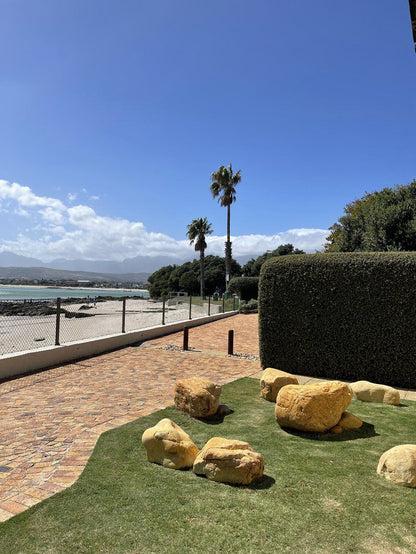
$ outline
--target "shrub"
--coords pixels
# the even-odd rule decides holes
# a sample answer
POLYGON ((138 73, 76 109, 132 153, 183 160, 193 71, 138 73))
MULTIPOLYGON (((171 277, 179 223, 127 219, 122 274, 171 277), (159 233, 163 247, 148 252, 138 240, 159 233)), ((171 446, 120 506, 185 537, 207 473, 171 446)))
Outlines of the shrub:
POLYGON ((237 277, 231 279, 229 283, 229 290, 233 293, 238 294, 242 300, 249 300, 258 297, 258 285, 259 277, 237 277))
POLYGON ((246 313, 256 311, 258 310, 258 301, 254 299, 252 299, 247 302, 241 304, 240 308, 240 312, 242 313, 246 313))
POLYGON ((299 374, 356 381, 361 379, 416 389, 415 367, 416 353, 415 327, 416 317, 416 253, 345 253, 301 255, 276 258, 265 263, 260 276, 259 297, 260 354, 263 367, 273 367, 299 374))

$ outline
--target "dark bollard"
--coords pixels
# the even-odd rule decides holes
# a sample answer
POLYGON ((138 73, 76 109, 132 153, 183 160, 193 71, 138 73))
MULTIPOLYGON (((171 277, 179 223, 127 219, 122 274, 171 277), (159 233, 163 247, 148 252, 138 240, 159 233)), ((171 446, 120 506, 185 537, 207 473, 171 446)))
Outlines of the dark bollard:
POLYGON ((228 333, 228 355, 233 355, 234 339, 234 332, 233 330, 229 330, 228 333))
POLYGON ((188 351, 188 343, 189 333, 189 329, 188 327, 184 327, 183 332, 184 330, 183 339, 183 349, 184 351, 188 351))

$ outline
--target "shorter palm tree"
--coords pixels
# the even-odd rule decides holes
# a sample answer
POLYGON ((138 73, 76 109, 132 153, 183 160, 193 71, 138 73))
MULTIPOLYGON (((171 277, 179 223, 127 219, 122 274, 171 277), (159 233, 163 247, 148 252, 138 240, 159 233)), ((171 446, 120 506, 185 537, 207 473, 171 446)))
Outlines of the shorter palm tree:
POLYGON ((204 254, 207 244, 205 239, 206 235, 211 234, 213 231, 205 216, 205 218, 194 219, 187 227, 187 232, 186 234, 190 241, 190 245, 195 244, 195 251, 200 251, 200 289, 201 297, 205 298, 204 264, 205 260, 204 254))

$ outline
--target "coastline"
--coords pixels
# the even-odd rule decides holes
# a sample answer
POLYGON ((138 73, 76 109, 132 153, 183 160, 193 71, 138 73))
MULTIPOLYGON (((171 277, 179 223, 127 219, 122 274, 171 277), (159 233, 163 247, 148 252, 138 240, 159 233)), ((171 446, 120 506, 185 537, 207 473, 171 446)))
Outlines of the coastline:
POLYGON ((106 291, 133 292, 148 292, 147 289, 129 288, 102 287, 87 287, 61 286, 40 285, 8 284, 0 284, 0 288, 14 288, 22 290, 27 289, 37 289, 41 290, 58 289, 64 290, 99 291, 101 290, 106 291))

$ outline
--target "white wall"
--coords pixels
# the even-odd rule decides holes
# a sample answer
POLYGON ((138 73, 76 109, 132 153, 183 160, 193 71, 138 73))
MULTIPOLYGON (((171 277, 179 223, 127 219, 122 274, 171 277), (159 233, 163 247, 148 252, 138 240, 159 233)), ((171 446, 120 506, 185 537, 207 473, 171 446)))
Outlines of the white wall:
POLYGON ((62 345, 27 351, 0 356, 0 379, 11 377, 38 370, 96 355, 125 346, 144 341, 183 330, 184 327, 193 327, 235 315, 237 311, 224 313, 172 323, 167 325, 147 328, 141 330, 74 342, 62 345))

